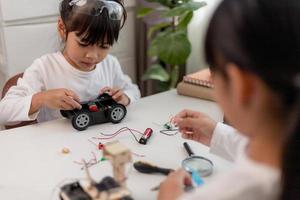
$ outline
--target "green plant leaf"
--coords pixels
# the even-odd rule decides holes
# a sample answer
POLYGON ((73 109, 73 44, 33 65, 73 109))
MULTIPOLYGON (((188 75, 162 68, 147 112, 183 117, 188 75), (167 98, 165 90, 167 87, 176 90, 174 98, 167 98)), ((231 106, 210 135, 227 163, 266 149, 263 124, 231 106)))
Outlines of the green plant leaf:
POLYGON ((178 81, 179 75, 179 67, 180 66, 176 65, 172 67, 172 69, 170 77, 171 81, 170 82, 170 89, 173 88, 175 88, 178 81))
POLYGON ((140 18, 141 18, 153 12, 154 9, 153 8, 145 7, 140 9, 139 9, 137 13, 137 17, 140 18))
POLYGON ((148 50, 148 55, 153 57, 158 56, 159 41, 159 37, 158 36, 156 37, 151 41, 150 46, 148 50))
POLYGON ((152 34, 157 31, 158 31, 163 28, 170 26, 170 23, 164 22, 162 23, 160 23, 153 26, 148 30, 148 35, 147 33, 148 38, 151 38, 152 34))
POLYGON ((172 7, 174 3, 172 2, 175 0, 144 0, 151 3, 153 2, 158 3, 164 6, 168 7, 172 7))
POLYGON ((193 11, 189 11, 191 12, 188 12, 183 16, 180 18, 179 23, 177 27, 177 29, 186 29, 188 25, 193 17, 193 11))
POLYGON ((170 28, 167 29, 163 31, 158 33, 152 40, 150 44, 150 46, 148 50, 148 54, 149 56, 153 56, 154 57, 159 55, 159 49, 161 45, 161 40, 165 40, 163 39, 168 35, 172 33, 172 29, 170 28))
POLYGON ((170 89, 170 83, 168 82, 159 82, 157 86, 157 92, 162 92, 166 91, 170 89))
POLYGON ((153 56, 154 57, 159 55, 159 49, 161 44, 160 44, 164 37, 169 34, 172 33, 171 29, 167 29, 163 31, 158 33, 152 40, 150 44, 150 46, 148 50, 148 54, 149 56, 153 56))
POLYGON ((172 9, 171 9, 163 14, 163 16, 168 17, 180 16, 181 15, 186 12, 198 10, 198 9, 207 5, 206 2, 195 2, 191 1, 189 2, 188 2, 172 9))
POLYGON ((142 79, 145 80, 151 79, 153 80, 157 80, 162 82, 166 82, 169 81, 170 77, 166 70, 160 65, 158 64, 154 64, 156 65, 153 65, 149 68, 148 69, 144 75, 143 75, 142 79))
POLYGON ((180 31, 174 32, 167 31, 159 34, 158 34, 156 38, 154 38, 152 42, 149 50, 149 54, 152 56, 157 56, 163 61, 168 64, 173 65, 179 65, 185 63, 191 51, 191 45, 189 41, 185 32, 184 31, 180 31))

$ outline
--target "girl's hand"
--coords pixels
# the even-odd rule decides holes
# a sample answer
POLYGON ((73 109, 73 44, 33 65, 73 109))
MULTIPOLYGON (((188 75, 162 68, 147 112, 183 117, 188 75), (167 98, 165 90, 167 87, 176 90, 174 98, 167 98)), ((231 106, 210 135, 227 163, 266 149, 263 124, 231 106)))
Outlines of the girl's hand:
POLYGON ((173 122, 178 125, 179 131, 182 133, 182 137, 186 139, 194 140, 203 144, 210 146, 210 144, 213 134, 213 132, 216 126, 217 122, 216 122, 212 119, 206 115, 202 113, 190 110, 184 110, 179 113, 173 118, 173 122))
POLYGON ((191 185, 192 183, 190 175, 185 171, 183 169, 179 169, 181 170, 178 170, 169 174, 167 178, 160 184, 160 188, 158 196, 158 200, 175 200, 179 198, 184 192, 184 187, 187 186, 191 185))
POLYGON ((73 91, 66 89, 52 89, 54 90, 49 90, 42 92, 36 93, 38 94, 33 95, 32 99, 31 108, 29 114, 33 114, 39 110, 42 105, 51 109, 72 110, 76 108, 81 110, 82 106, 79 104, 80 100, 79 97, 73 91))
POLYGON ((106 92, 107 93, 112 96, 113 99, 117 102, 124 105, 125 106, 126 106, 130 103, 130 99, 128 97, 122 90, 123 89, 117 88, 106 87, 102 88, 100 92, 101 94, 106 92))

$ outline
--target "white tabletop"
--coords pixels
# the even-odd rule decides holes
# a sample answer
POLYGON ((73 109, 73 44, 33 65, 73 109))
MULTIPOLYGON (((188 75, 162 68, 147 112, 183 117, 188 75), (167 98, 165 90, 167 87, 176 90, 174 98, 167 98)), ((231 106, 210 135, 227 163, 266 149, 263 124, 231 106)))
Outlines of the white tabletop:
MULTIPOLYGON (((124 126, 142 131, 149 127, 155 130, 147 145, 142 145, 136 142, 129 133, 125 133, 121 134, 112 140, 118 140, 128 147, 135 153, 145 155, 145 157, 132 156, 134 161, 141 160, 146 161, 160 166, 174 169, 179 168, 183 159, 187 156, 182 144, 184 140, 179 135, 171 136, 162 135, 159 130, 164 129, 157 124, 163 124, 167 122, 172 114, 174 115, 185 108, 196 110, 206 113, 214 119, 218 121, 222 121, 222 113, 215 103, 198 99, 187 97, 177 95, 175 90, 163 93, 141 99, 140 101, 128 107, 128 113, 124 120, 118 124, 113 124, 109 123, 91 126, 85 131, 79 132, 73 128, 70 121, 66 119, 62 119, 20 128, 0 132, 0 199, 21 200, 22 199, 39 200, 58 199, 57 194, 59 190, 59 186, 71 179, 80 179, 85 178, 85 174, 79 165, 75 164, 74 161, 79 161, 83 158, 89 160, 92 156, 92 151, 101 159, 102 153, 88 140, 96 136, 100 136, 99 132, 110 134, 115 132, 124 126), (65 146, 71 150, 70 154, 62 154, 61 151, 65 146)), ((140 174, 132 168, 128 170, 128 178, 127 185, 132 192, 132 196, 136 199, 143 199, 148 200, 156 198, 157 193, 150 191, 150 188, 158 185, 165 177, 162 175, 154 175, 140 174)), ((209 179, 222 171, 228 170, 231 166, 231 163, 209 153, 207 147, 195 142, 188 141, 196 154, 204 156, 210 159, 214 162, 214 173, 209 177, 204 179, 204 181, 209 181, 209 179)), ((112 171, 109 161, 104 161, 90 168, 91 173, 93 178, 98 181, 105 176, 112 175, 112 171)), ((111 140, 106 140, 101 142, 107 142, 111 140)))

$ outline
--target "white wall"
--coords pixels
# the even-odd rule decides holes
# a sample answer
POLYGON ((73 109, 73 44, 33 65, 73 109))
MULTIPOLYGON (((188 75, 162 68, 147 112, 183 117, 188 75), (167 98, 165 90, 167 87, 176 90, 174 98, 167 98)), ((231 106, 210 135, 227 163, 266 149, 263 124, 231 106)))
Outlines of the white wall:
MULTIPOLYGON (((35 59, 47 53, 58 51, 60 43, 56 29, 58 10, 60 0, 0 0, 0 71, 4 74, 6 79, 16 74, 24 71, 33 61, 35 59)), ((125 0, 125 6, 128 12, 128 19, 122 31, 121 32, 119 41, 114 47, 111 53, 118 57, 125 73, 127 73, 135 82, 136 74, 135 41, 135 13, 134 9, 135 5, 135 0, 125 0)))
POLYGON ((207 67, 204 61, 204 53, 203 51, 204 39, 209 20, 212 14, 216 7, 220 2, 222 0, 195 0, 198 1, 206 1, 207 5, 194 13, 194 16, 189 26, 188 30, 189 34, 189 38, 192 44, 192 52, 188 60, 187 67, 187 73, 190 73, 198 70, 201 68, 207 67))

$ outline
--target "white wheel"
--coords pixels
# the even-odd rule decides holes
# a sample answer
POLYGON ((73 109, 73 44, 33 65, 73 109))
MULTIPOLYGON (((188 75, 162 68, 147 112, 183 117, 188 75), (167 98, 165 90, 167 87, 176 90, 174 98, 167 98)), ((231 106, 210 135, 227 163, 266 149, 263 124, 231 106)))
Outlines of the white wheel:
POLYGON ((126 108, 122 105, 117 105, 112 108, 111 109, 109 114, 110 120, 110 121, 114 123, 118 123, 125 117, 126 113, 126 108))
POLYGON ((84 130, 89 126, 90 122, 90 117, 88 113, 84 112, 79 112, 81 113, 77 113, 74 117, 72 121, 73 127, 78 130, 84 130))

